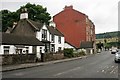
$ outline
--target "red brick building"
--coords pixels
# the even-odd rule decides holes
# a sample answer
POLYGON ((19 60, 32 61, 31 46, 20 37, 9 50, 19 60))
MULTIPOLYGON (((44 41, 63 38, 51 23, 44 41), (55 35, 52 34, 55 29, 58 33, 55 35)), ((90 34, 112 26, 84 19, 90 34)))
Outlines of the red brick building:
POLYGON ((65 6, 64 10, 60 12, 53 17, 53 20, 56 24, 57 29, 62 33, 63 33, 65 37, 65 41, 69 43, 75 47, 76 49, 80 48, 81 41, 82 42, 92 41, 91 42, 93 41, 94 43, 95 39, 95 26, 92 21, 88 18, 88 16, 83 13, 80 12, 74 9, 73 10, 73 6, 65 6))

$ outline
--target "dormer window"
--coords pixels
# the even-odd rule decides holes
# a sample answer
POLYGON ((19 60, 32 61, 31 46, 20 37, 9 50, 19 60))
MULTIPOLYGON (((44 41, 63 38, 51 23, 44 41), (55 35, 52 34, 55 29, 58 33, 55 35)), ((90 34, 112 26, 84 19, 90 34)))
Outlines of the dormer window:
POLYGON ((47 40, 47 30, 43 29, 42 30, 42 40, 47 40))

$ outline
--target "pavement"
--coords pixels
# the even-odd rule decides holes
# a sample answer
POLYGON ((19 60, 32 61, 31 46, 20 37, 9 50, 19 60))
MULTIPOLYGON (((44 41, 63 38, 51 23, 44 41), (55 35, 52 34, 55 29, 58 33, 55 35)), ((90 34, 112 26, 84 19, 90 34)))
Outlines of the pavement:
POLYGON ((33 67, 42 66, 50 64, 54 64, 63 62, 75 60, 85 58, 88 56, 83 56, 81 57, 71 58, 59 60, 51 61, 46 62, 32 63, 18 64, 14 65, 10 65, 2 66, 2 69, 0 71, 1 72, 11 71, 21 69, 29 68, 33 67))

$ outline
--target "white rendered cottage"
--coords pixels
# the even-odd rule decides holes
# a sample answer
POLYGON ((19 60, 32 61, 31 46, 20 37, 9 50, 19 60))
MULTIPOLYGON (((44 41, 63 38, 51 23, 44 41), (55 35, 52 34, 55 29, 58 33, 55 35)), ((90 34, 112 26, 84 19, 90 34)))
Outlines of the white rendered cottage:
POLYGON ((37 39, 38 39, 45 44, 45 52, 58 52, 59 50, 63 50, 64 48, 64 38, 63 34, 58 31, 55 27, 54 25, 46 26, 45 23, 39 32, 38 30, 36 35, 37 39))
MULTIPOLYGON (((58 52, 56 51, 63 50, 64 48, 64 36, 56 29, 54 28, 56 27, 49 26, 45 26, 47 25, 37 22, 36 22, 32 20, 28 19, 28 15, 27 11, 24 11, 22 14, 21 12, 20 19, 17 24, 15 24, 13 28, 9 29, 11 28, 8 29, 6 33, 14 35, 19 36, 31 37, 35 39, 34 41, 36 40, 37 42, 39 39, 39 43, 37 46, 36 42, 34 42, 33 42, 31 46, 30 44, 32 43, 27 44, 29 43, 26 42, 32 42, 33 39, 30 39, 30 38, 26 40, 24 40, 23 43, 24 43, 24 41, 27 43, 25 44, 23 44, 18 45, 19 43, 15 42, 18 44, 16 45, 11 45, 7 44, 9 45, 6 44, 6 45, 1 45, 1 51, 0 49, 1 54, 4 54, 4 51, 6 48, 7 52, 9 48, 9 53, 7 54, 16 54, 16 49, 19 49, 19 53, 33 53, 34 50, 35 50, 36 54, 37 52, 37 57, 40 58, 41 58, 41 53, 58 52), (7 45, 7 46, 8 47, 4 47, 6 46, 7 45), (36 44, 35 46, 33 45, 36 44), (32 48, 36 48, 34 49, 32 48)), ((20 38, 23 39, 22 37, 20 38)))

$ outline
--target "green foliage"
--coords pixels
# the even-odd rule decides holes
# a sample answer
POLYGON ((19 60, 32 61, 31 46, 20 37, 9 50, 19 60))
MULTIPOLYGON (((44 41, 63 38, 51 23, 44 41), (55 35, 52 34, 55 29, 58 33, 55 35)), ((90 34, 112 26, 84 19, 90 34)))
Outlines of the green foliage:
POLYGON ((74 57, 86 56, 84 55, 86 55, 84 51, 82 49, 80 52, 74 53, 74 57))
POLYGON ((2 28, 3 32, 6 31, 7 27, 11 27, 13 23, 13 22, 18 21, 19 18, 17 13, 15 12, 11 12, 7 10, 1 10, 0 13, 2 16, 2 28))
POLYGON ((85 56, 86 55, 84 51, 83 50, 79 52, 79 55, 85 56))
POLYGON ((110 47, 114 46, 119 47, 120 46, 120 42, 109 42, 111 43, 107 43, 110 47))
POLYGON ((70 57, 68 58, 74 57, 73 49, 66 48, 65 50, 64 48, 64 56, 66 57, 70 57))
POLYGON ((111 48, 113 46, 108 43, 106 43, 105 42, 104 47, 109 48, 111 48))
POLYGON ((97 39, 110 38, 116 37, 120 37, 120 31, 115 31, 117 32, 110 32, 98 34, 96 34, 96 39, 97 39))
POLYGON ((29 15, 28 14, 29 19, 40 22, 44 23, 49 24, 49 21, 51 18, 50 14, 47 12, 47 8, 43 8, 41 5, 37 5, 28 3, 24 6, 23 6, 18 10, 17 11, 19 14, 23 8, 27 8, 29 15))
POLYGON ((1 10, 0 13, 1 14, 0 17, 2 14, 2 31, 5 32, 7 28, 8 27, 12 27, 13 23, 14 22, 18 22, 19 21, 19 17, 22 9, 25 8, 29 9, 28 10, 28 16, 30 20, 31 18, 31 20, 40 22, 44 23, 49 24, 49 21, 51 18, 50 14, 47 12, 47 8, 43 8, 41 5, 37 5, 28 3, 24 6, 21 6, 20 9, 19 9, 15 12, 11 12, 7 10, 1 10))

